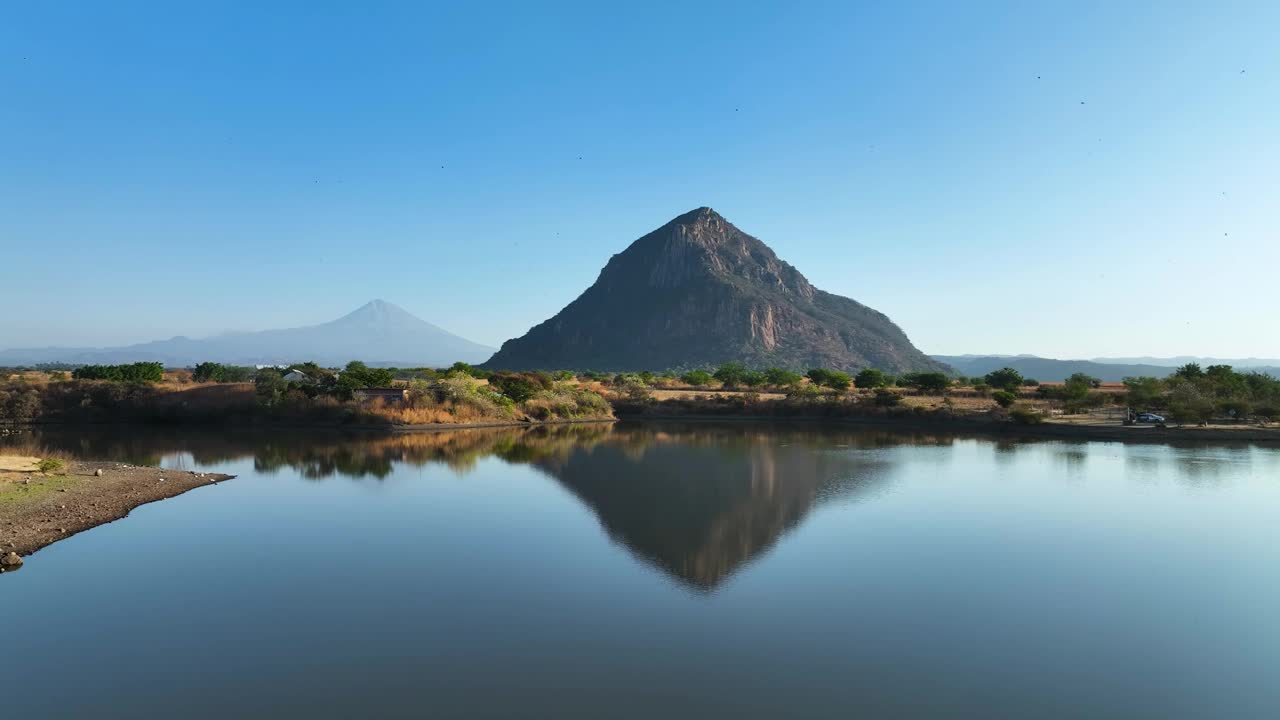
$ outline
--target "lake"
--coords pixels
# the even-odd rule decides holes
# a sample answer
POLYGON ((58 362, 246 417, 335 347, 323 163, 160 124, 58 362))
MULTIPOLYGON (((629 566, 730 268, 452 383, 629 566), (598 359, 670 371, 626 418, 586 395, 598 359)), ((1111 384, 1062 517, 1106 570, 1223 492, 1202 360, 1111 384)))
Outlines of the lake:
POLYGON ((33 555, 21 571, 0 577, 5 718, 525 718, 1276 718, 1280 705, 1280 449, 1027 441, 743 424, 625 424, 385 436, 137 430, 45 433, 39 440, 77 455, 235 474, 237 479, 141 507, 120 521, 73 536, 33 555))

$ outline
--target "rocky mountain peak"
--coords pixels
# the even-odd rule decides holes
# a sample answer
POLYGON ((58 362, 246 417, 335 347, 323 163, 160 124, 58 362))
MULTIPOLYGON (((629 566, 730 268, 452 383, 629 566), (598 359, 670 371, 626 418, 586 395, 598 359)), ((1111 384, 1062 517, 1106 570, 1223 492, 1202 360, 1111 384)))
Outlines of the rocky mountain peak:
POLYGON ((886 316, 856 302, 818 290, 760 240, 745 233, 709 207, 700 207, 677 217, 639 239, 610 259, 594 285, 558 314, 521 337, 507 342, 485 366, 504 369, 553 368, 617 370, 668 369, 740 361, 748 364, 851 369, 876 367, 892 371, 941 368, 941 364, 922 355, 886 316))

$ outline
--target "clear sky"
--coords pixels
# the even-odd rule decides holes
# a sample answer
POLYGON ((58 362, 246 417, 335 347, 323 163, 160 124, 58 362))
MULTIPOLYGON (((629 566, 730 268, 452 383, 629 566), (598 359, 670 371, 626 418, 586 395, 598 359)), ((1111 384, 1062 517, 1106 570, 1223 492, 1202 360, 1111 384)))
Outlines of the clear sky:
POLYGON ((590 284, 610 255, 681 212, 709 204, 823 287, 889 313, 927 353, 1034 353, 1048 356, 1151 355, 1280 356, 1280 2, 932 3, 552 3, 50 2, 0 4, 0 347, 113 344, 324 322, 381 297, 459 334, 493 346, 553 314, 590 284))

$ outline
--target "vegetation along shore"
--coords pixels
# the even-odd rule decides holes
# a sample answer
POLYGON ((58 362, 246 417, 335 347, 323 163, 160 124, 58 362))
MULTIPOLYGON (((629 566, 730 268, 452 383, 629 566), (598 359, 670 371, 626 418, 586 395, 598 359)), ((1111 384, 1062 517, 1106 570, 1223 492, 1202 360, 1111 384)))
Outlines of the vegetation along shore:
POLYGON ((912 372, 894 376, 869 367, 853 374, 831 369, 751 368, 739 363, 666 372, 609 373, 582 371, 488 371, 459 362, 448 368, 373 368, 355 360, 339 370, 309 362, 253 369, 205 362, 188 369, 167 369, 156 363, 11 370, 0 387, 0 419, 11 424, 125 422, 168 424, 283 425, 406 430, 614 420, 620 418, 749 418, 833 420, 953 427, 956 431, 1017 432, 1027 435, 1111 438, 1271 440, 1280 435, 1272 423, 1280 417, 1280 380, 1259 372, 1238 372, 1230 367, 1187 364, 1165 378, 1139 377, 1109 384, 1080 373, 1058 381, 1039 382, 1006 367, 981 377, 955 377, 939 371, 912 372))

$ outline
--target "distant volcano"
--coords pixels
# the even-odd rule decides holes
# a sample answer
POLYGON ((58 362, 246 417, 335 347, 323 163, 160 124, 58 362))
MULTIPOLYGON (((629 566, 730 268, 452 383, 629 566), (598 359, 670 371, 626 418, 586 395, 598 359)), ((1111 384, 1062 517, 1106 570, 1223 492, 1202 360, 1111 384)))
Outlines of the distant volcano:
POLYGON ((883 314, 850 299, 819 290, 759 240, 739 230, 710 208, 703 207, 680 216, 636 241, 609 261, 594 284, 555 316, 531 329, 525 336, 507 341, 484 367, 510 369, 663 370, 740 361, 752 366, 823 367, 851 370, 872 367, 894 372, 948 369, 913 346, 902 330, 883 314))
POLYGON ((208 361, 247 365, 314 361, 322 365, 337 366, 356 359, 377 365, 420 366, 444 366, 459 361, 476 363, 490 355, 492 349, 452 334, 415 316, 396 305, 380 300, 374 300, 345 316, 324 324, 297 328, 228 334, 202 339, 179 337, 117 348, 49 348, 0 351, 0 364, 26 365, 44 362, 107 363, 158 361, 168 366, 180 367, 208 361))

